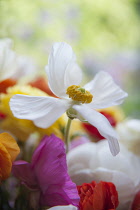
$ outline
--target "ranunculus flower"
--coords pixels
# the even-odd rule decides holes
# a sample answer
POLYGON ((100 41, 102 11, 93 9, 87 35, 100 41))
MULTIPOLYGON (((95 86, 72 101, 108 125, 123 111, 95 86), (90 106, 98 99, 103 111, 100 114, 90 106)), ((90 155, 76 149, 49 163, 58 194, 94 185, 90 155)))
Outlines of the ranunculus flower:
POLYGON ((22 184, 26 185, 30 190, 31 194, 36 202, 36 206, 40 205, 43 206, 51 206, 49 207, 60 205, 67 205, 71 204, 78 207, 79 198, 76 186, 71 180, 67 172, 66 157, 65 153, 64 144, 60 139, 53 135, 49 137, 45 136, 42 140, 39 145, 36 149, 32 157, 31 163, 24 161, 18 161, 14 162, 12 171, 15 176, 20 179, 22 184))
POLYGON ((76 62, 76 57, 71 47, 67 44, 62 42, 63 43, 55 43, 49 56, 48 66, 46 68, 50 88, 55 95, 60 98, 48 97, 44 97, 17 95, 13 96, 10 102, 10 106, 13 113, 15 117, 22 119, 28 119, 33 121, 35 125, 44 128, 48 127, 52 124, 65 112, 67 113, 68 117, 72 119, 77 118, 81 120, 87 120, 91 124, 96 127, 102 136, 109 140, 110 149, 113 155, 117 155, 119 151, 119 147, 117 139, 118 138, 116 133, 108 121, 103 115, 96 111, 97 109, 104 108, 116 105, 122 103, 124 99, 127 95, 119 86, 115 84, 113 80, 109 74, 105 72, 101 72, 97 74, 93 80, 88 83, 83 87, 79 87, 82 77, 81 69, 78 66, 76 62))
POLYGON ((12 164, 12 163, 16 158, 20 151, 20 150, 16 142, 16 141, 10 134, 6 133, 1 133, 0 136, 0 181, 4 180, 8 178, 11 172, 12 164))
POLYGON ((118 193, 117 193, 115 185, 112 183, 106 182, 100 181, 102 182, 97 183, 94 181, 90 182, 92 183, 85 183, 80 186, 78 186, 78 191, 80 196, 80 200, 79 207, 80 205, 80 210, 111 210, 116 209, 119 203, 118 198, 118 193))
POLYGON ((138 119, 127 119, 117 125, 116 129, 120 137, 120 142, 125 145, 128 149, 129 150, 135 154, 140 156, 140 120, 138 119))
POLYGON ((136 195, 133 201, 132 205, 131 210, 140 210, 140 190, 136 195))
POLYGON ((72 180, 78 185, 85 183, 89 183, 93 180, 97 182, 101 181, 105 181, 114 183, 118 192, 119 199, 119 203, 118 210, 128 210, 135 195, 140 188, 140 158, 129 151, 122 145, 120 143, 120 147, 121 151, 115 158, 109 152, 106 140, 96 143, 87 143, 79 146, 69 151, 67 158, 69 173, 72 180))

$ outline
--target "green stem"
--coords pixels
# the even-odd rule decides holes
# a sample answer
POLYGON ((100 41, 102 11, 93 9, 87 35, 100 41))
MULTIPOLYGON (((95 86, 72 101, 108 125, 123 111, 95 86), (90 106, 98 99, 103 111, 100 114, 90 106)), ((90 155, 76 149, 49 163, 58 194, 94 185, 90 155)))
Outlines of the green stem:
POLYGON ((65 139, 66 149, 66 153, 68 153, 69 149, 69 133, 72 120, 69 118, 68 117, 68 121, 65 129, 65 139))

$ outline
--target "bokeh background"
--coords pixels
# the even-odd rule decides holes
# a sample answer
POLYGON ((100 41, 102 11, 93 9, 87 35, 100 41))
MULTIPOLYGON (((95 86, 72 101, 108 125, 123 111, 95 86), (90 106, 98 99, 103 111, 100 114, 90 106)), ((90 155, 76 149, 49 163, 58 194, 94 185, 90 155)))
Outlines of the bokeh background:
POLYGON ((123 105, 126 116, 138 118, 140 117, 140 81, 140 0, 57 0, 0 0, 0 38, 8 37, 14 39, 14 48, 19 54, 29 56, 35 61, 39 71, 44 71, 44 67, 47 63, 49 53, 53 42, 60 41, 64 41, 70 44, 76 53, 78 62, 84 72, 84 82, 88 81, 92 77, 100 70, 104 70, 109 72, 123 89, 128 92, 129 96, 123 105))

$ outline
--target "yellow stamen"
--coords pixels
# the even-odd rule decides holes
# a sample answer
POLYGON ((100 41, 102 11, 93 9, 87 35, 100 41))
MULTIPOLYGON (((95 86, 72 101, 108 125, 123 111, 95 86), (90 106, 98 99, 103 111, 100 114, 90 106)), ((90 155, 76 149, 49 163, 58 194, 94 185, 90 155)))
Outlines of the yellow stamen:
POLYGON ((70 96, 68 97, 74 100, 74 101, 78 101, 82 103, 90 103, 92 101, 93 95, 88 91, 83 88, 80 88, 82 87, 75 85, 71 85, 73 86, 69 86, 67 89, 66 95, 67 94, 70 96))

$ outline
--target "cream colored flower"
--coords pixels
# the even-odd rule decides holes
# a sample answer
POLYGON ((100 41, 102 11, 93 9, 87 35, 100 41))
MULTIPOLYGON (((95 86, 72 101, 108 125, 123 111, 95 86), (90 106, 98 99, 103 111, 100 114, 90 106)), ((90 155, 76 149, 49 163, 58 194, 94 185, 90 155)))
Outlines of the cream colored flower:
POLYGON ((127 119, 117 125, 116 129, 120 137, 120 140, 119 141, 126 146, 129 150, 135 154, 140 156, 140 120, 136 119, 127 119))
POLYGON ((12 45, 12 40, 8 39, 1 39, 0 42, 0 81, 2 81, 9 78, 14 74, 17 67, 16 58, 17 60, 16 56, 17 57, 15 52, 11 49, 12 45))
POLYGON ((36 71, 36 68, 32 60, 24 56, 21 56, 16 53, 12 48, 13 43, 11 39, 5 38, 7 39, 0 39, 0 81, 6 80, 6 79, 10 78, 14 79, 18 79, 22 78, 22 77, 27 75, 29 76, 30 74, 35 75, 36 71))
POLYGON ((43 128, 49 127, 52 124, 65 112, 67 113, 68 117, 72 119, 77 118, 80 120, 87 120, 91 124, 97 128, 101 135, 108 139, 110 149, 113 155, 118 154, 119 150, 119 145, 117 139, 118 138, 116 133, 108 121, 103 115, 95 110, 108 107, 122 103, 124 99, 127 95, 120 87, 115 84, 113 80, 109 74, 105 72, 101 72, 96 75, 95 78, 88 83, 83 87, 79 87, 82 77, 82 73, 79 67, 76 62, 76 57, 70 45, 63 43, 55 43, 49 56, 48 65, 46 68, 48 77, 49 84, 50 88, 55 95, 60 98, 47 97, 43 97, 18 95, 13 96, 10 102, 10 106, 13 113, 15 117, 22 119, 28 119, 33 121, 36 126, 43 128))
POLYGON ((79 146, 69 151, 67 158, 68 168, 70 176, 73 182, 74 182, 78 185, 85 183, 89 183, 93 180, 97 182, 101 181, 105 181, 114 183, 118 192, 119 198, 119 205, 118 210, 128 210, 134 197, 136 193, 140 188, 140 158, 127 150, 121 143, 120 146, 120 153, 114 158, 109 152, 107 143, 106 139, 97 143, 87 143, 79 146))

